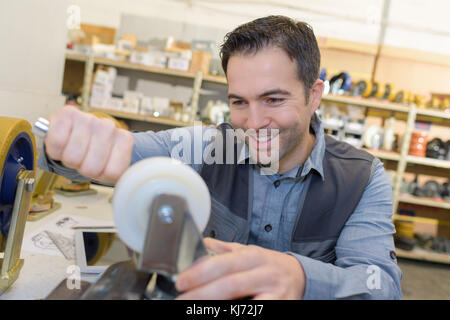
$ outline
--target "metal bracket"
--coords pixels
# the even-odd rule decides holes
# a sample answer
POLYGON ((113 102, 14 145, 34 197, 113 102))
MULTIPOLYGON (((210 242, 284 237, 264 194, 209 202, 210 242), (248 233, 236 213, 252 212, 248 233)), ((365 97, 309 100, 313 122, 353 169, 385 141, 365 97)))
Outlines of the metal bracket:
POLYGON ((20 258, 20 254, 26 221, 31 202, 35 181, 35 171, 23 170, 19 172, 17 179, 17 184, 15 196, 10 227, 8 233, 4 254, 4 257, 0 261, 1 268, 0 277, 0 294, 4 293, 11 285, 16 280, 23 265, 24 260, 20 258))
POLYGON ((182 198, 178 196, 165 194, 161 194, 154 199, 151 205, 147 228, 147 234, 141 255, 139 257, 137 265, 138 269, 150 273, 156 273, 170 278, 188 268, 197 259, 208 254, 207 250, 203 243, 203 238, 198 229, 188 209, 186 201, 182 198))

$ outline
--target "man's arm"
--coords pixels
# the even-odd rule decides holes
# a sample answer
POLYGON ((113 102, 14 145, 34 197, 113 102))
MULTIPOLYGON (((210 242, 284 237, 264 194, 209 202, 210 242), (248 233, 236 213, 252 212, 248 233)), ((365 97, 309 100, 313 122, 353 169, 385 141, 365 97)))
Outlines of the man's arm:
POLYGON ((393 238, 395 230, 392 220, 392 190, 382 164, 377 158, 374 162, 374 169, 368 184, 357 207, 346 223, 337 242, 335 249, 337 259, 334 264, 324 263, 292 252, 288 252, 297 258, 303 268, 306 278, 305 299, 402 299, 400 281, 402 274, 395 257, 395 248, 393 238))
MULTIPOLYGON (((156 132, 149 131, 132 134, 133 142, 131 157, 130 165, 145 158, 157 156, 172 157, 176 158, 191 166, 198 172, 201 167, 203 150, 208 141, 203 141, 202 136, 202 128, 199 130, 192 127, 178 128, 156 132), (197 139, 195 144, 193 139, 197 139), (195 151, 198 155, 193 155, 195 151)), ((71 124, 67 119, 72 116, 75 118, 85 114, 73 108, 69 108, 65 107, 64 113, 59 118, 55 117, 58 124, 64 121, 70 123, 63 123, 62 129, 58 128, 53 124, 56 128, 52 130, 51 135, 44 145, 43 151, 38 160, 38 166, 44 170, 58 174, 75 181, 89 181, 92 177, 81 174, 78 170, 63 163, 64 159, 60 155, 56 161, 49 155, 57 153, 53 150, 56 143, 56 149, 71 148, 66 146, 72 142, 73 138, 66 138, 63 143, 60 142, 54 143, 55 137, 64 136, 65 131, 71 131, 66 128, 73 127, 77 122, 73 119, 71 124), (47 152, 46 144, 50 144, 53 152, 47 152)), ((95 152, 95 147, 91 153, 93 154, 94 162, 102 162, 104 154, 95 152)), ((80 140, 84 142, 90 140, 91 136, 89 131, 85 129, 83 138, 80 140)), ((94 119, 97 121, 105 121, 105 119, 94 119)), ((66 158, 72 157, 69 152, 66 158)), ((104 145, 110 142, 106 139, 104 145)), ((91 125, 95 128, 99 125, 91 125)), ((90 132, 94 135, 94 131, 90 132)))

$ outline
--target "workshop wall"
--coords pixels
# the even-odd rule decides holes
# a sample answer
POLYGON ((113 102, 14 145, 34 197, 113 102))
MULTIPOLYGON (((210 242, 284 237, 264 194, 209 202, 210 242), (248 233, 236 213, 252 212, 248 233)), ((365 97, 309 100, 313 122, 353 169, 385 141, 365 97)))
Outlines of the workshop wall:
POLYGON ((51 113, 64 104, 64 98, 61 94, 61 86, 64 68, 64 55, 67 32, 66 27, 66 11, 68 4, 68 0, 61 1, 45 0, 38 1, 30 0, 20 1, 0 1, 0 37, 1 41, 0 60, 0 115, 24 118, 31 122, 36 120, 40 115, 51 113))
MULTIPOLYGON (((321 46, 322 56, 322 66, 334 72, 345 70, 360 79, 371 79, 378 41, 384 0, 359 1, 355 0, 340 1, 338 6, 333 0, 299 1, 277 0, 270 1, 230 0, 156 0, 152 1, 138 0, 123 1, 115 0, 75 0, 71 2, 80 7, 81 23, 114 27, 117 31, 116 38, 124 32, 136 34, 140 40, 142 35, 148 37, 160 34, 161 38, 168 37, 167 33, 175 28, 184 32, 174 32, 170 35, 182 35, 183 40, 190 41, 193 33, 188 32, 193 24, 197 25, 196 33, 199 37, 216 41, 219 46, 224 34, 238 25, 255 18, 271 14, 281 14, 309 22, 319 38, 337 39, 349 42, 349 50, 335 47, 321 46), (360 45, 354 48, 355 43, 360 45)), ((450 77, 450 25, 445 13, 450 11, 450 1, 438 0, 431 2, 412 0, 397 1, 391 0, 388 19, 383 48, 377 67, 376 80, 384 82, 391 82, 404 89, 419 94, 425 94, 446 92, 450 77)))
MULTIPOLYGON (((254 18, 271 14, 283 14, 291 17, 309 22, 319 36, 339 38, 346 40, 376 44, 378 40, 379 23, 381 19, 383 0, 346 0, 338 2, 331 0, 317 0, 313 1, 299 0, 295 1, 285 0, 262 1, 256 0, 226 0, 131 0, 127 1, 115 0, 74 0, 70 2, 79 6, 81 10, 81 19, 83 23, 101 25, 119 28, 122 14, 130 14, 153 17, 164 18, 176 21, 190 22, 194 21, 199 24, 228 30, 254 18)), ((450 55, 450 43, 447 39, 450 35, 450 25, 448 21, 448 13, 450 9, 450 2, 443 0, 424 1, 416 0, 406 0, 402 1, 390 0, 390 6, 389 25, 386 31, 385 44, 450 55)))

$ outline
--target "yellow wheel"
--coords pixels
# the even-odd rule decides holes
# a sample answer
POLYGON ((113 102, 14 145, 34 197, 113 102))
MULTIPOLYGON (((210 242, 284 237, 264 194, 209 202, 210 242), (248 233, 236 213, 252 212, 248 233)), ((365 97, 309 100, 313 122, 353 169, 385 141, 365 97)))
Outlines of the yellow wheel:
POLYGON ((372 90, 372 83, 368 81, 365 80, 361 80, 356 83, 355 83, 353 87, 352 94, 354 96, 359 96, 367 98, 371 94, 372 90))
POLYGON ((426 107, 426 97, 423 95, 415 94, 414 96, 414 100, 413 102, 415 103, 417 107, 421 109, 425 109, 426 107))
POLYGON ((398 103, 403 103, 407 101, 408 95, 407 91, 402 90, 397 92, 393 100, 393 102, 398 103))
POLYGON ((371 95, 373 89, 373 85, 372 82, 368 81, 364 81, 366 84, 365 90, 362 93, 362 97, 367 98, 371 95))
POLYGON ((109 250, 114 242, 115 234, 111 233, 101 232, 88 232, 84 234, 84 242, 86 254, 86 259, 88 267, 89 266, 95 265, 109 250))
POLYGON ((445 111, 446 110, 450 108, 450 100, 449 98, 445 98, 445 100, 444 98, 441 105, 441 109, 445 111))
POLYGON ((0 230, 4 237, 8 232, 15 196, 17 176, 21 170, 35 170, 36 165, 35 144, 34 136, 31 132, 31 126, 26 120, 6 117, 0 117, 0 230))
POLYGON ((395 90, 395 86, 392 84, 389 83, 385 85, 385 90, 384 94, 383 99, 385 99, 389 101, 393 101, 395 97, 396 93, 395 90))
POLYGON ((431 99, 430 103, 429 108, 435 109, 439 109, 441 104, 441 100, 438 98, 435 97, 431 99))
POLYGON ((386 85, 383 83, 378 83, 378 89, 375 95, 375 98, 380 99, 382 99, 384 97, 386 89, 386 85))

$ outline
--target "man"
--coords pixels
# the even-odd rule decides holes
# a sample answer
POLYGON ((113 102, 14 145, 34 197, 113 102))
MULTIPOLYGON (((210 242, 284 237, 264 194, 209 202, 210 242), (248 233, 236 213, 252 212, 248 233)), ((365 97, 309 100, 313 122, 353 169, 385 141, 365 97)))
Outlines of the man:
MULTIPOLYGON (((278 158, 278 172, 270 175, 262 174, 263 165, 251 164, 245 159, 233 165, 209 164, 191 164, 207 183, 212 197, 212 214, 204 234, 206 247, 219 254, 199 261, 178 276, 176 284, 181 299, 233 299, 247 297, 258 299, 401 299, 401 271, 397 266, 392 235, 395 231, 392 221, 392 191, 381 162, 367 153, 325 135, 320 121, 315 113, 320 103, 324 83, 319 79, 320 55, 313 31, 307 24, 279 16, 269 16, 244 24, 227 35, 221 50, 222 66, 227 75, 231 120, 235 128, 258 132, 252 138, 257 145, 247 156, 258 159, 260 151, 270 151, 276 138, 278 158)), ((115 128, 111 122, 93 117, 70 107, 64 107, 51 117, 51 126, 45 141, 46 155, 40 162, 42 167, 73 178, 89 177, 107 183, 115 183, 130 164, 150 156, 170 156, 175 143, 171 137, 181 129, 133 134, 115 128)))

